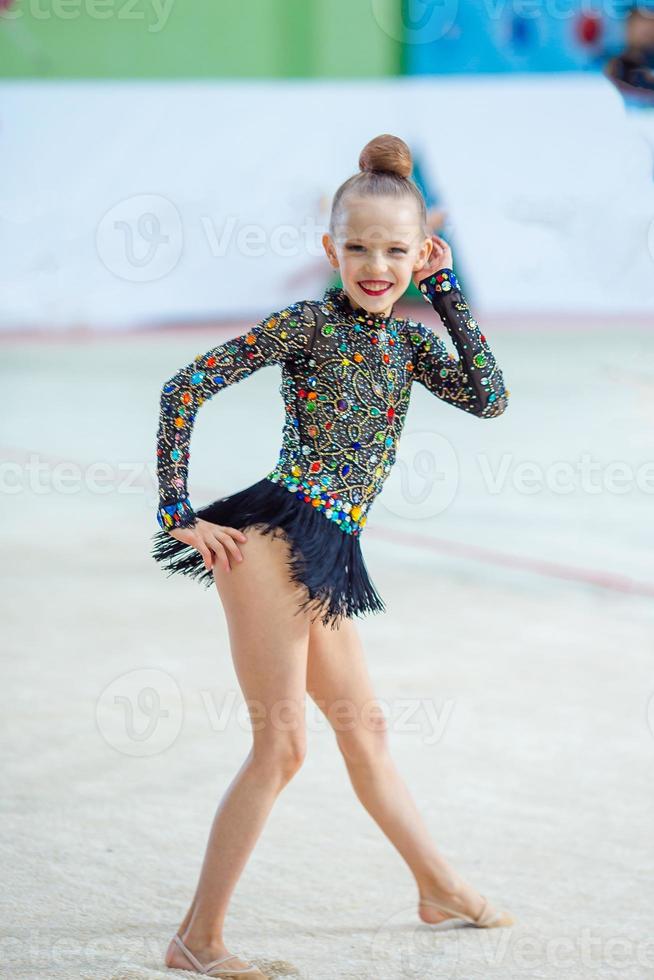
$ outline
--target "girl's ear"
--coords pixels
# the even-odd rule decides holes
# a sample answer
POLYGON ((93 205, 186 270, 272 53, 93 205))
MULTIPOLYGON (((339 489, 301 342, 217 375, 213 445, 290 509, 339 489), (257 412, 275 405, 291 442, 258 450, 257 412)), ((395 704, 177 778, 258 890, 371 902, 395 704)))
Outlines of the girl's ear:
POLYGON ((338 259, 332 238, 328 233, 324 233, 322 237, 322 244, 331 265, 335 268, 339 267, 338 259))
POLYGON ((433 252, 433 240, 430 238, 425 239, 418 253, 413 271, 418 271, 427 265, 433 252))

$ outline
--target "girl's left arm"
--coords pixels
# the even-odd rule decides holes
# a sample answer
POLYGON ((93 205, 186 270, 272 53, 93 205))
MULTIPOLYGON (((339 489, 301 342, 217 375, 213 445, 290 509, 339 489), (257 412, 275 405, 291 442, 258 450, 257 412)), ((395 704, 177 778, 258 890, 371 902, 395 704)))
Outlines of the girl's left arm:
POLYGON ((488 344, 461 291, 454 271, 450 268, 443 268, 419 282, 419 287, 425 300, 431 304, 442 320, 457 350, 459 357, 449 353, 443 341, 429 328, 422 324, 413 324, 412 340, 414 348, 414 378, 442 400, 482 418, 489 418, 501 415, 507 407, 509 392, 505 386, 502 373, 488 344))

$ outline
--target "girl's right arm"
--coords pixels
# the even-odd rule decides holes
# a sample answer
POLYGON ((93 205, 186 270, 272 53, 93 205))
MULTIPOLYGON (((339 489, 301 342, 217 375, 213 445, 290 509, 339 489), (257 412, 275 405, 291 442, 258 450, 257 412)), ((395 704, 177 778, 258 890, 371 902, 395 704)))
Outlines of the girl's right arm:
POLYGON ((187 486, 190 442, 194 422, 200 405, 228 386, 237 383, 265 365, 284 363, 288 358, 306 351, 311 340, 313 323, 311 307, 302 301, 264 318, 252 329, 207 351, 179 370, 163 385, 160 395, 160 408, 156 442, 157 472, 159 495, 157 520, 161 528, 166 531, 196 527, 198 520, 189 498, 187 486))

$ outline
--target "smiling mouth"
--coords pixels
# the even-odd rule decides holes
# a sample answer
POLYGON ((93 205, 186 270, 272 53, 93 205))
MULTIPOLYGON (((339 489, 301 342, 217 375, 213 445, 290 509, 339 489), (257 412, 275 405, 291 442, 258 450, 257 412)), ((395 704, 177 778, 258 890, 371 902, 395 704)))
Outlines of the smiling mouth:
POLYGON ((393 283, 387 281, 366 280, 358 282, 359 287, 368 295, 375 296, 379 296, 388 292, 393 285, 393 283))

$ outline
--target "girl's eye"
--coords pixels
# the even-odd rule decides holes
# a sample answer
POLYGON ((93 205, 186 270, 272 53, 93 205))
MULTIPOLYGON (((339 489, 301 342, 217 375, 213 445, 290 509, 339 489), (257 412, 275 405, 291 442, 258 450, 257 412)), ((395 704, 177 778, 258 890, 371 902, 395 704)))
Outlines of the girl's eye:
MULTIPOLYGON (((350 244, 346 246, 347 250, 354 251, 362 250, 364 248, 362 245, 354 244, 350 244)), ((394 252, 398 252, 401 254, 407 254, 407 250, 401 247, 391 247, 389 251, 394 252)))

